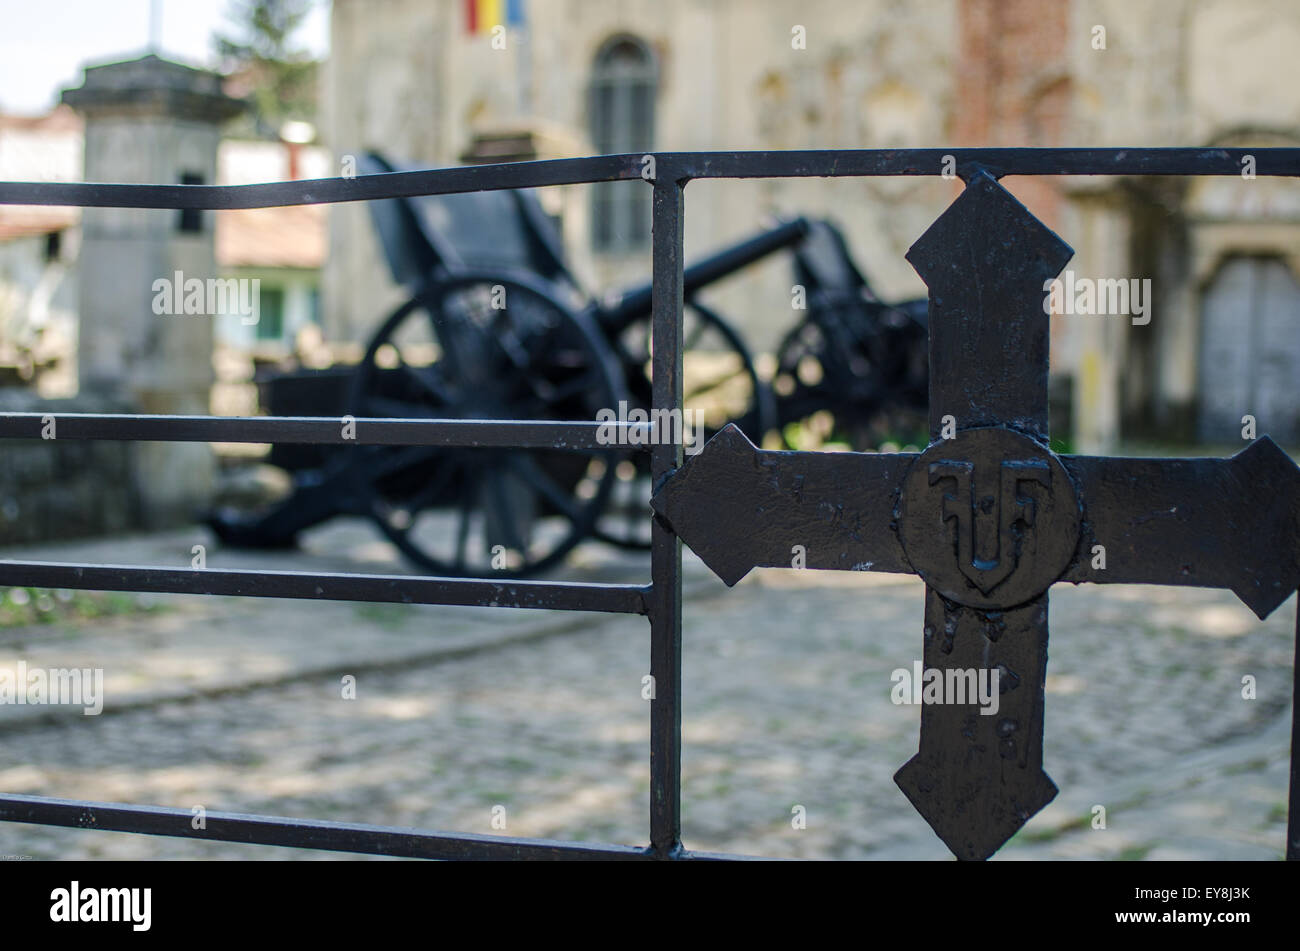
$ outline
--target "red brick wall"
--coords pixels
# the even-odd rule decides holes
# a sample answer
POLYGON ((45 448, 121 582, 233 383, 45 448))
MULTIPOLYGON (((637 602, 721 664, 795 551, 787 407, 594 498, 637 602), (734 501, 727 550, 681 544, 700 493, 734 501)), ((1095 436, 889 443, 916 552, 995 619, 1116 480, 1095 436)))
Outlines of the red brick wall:
MULTIPOLYGON (((1067 124, 1071 88, 1067 60, 1069 0, 961 0, 959 7, 959 56, 957 66, 957 108, 954 120, 954 144, 960 147, 1054 146, 1080 144, 1069 141, 1067 124)), ((1056 226, 1061 204, 1059 185, 1053 179, 1008 179, 1005 183, 1034 213, 1049 225, 1056 226)))

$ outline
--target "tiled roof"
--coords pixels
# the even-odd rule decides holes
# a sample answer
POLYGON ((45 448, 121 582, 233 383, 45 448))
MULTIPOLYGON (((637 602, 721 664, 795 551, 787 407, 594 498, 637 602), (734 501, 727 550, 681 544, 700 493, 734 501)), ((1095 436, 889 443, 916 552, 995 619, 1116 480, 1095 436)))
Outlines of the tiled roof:
POLYGON ((0 241, 43 235, 62 230, 76 225, 80 217, 80 208, 61 206, 0 206, 0 241))
POLYGON ((326 255, 327 239, 327 205, 301 205, 288 207, 221 211, 216 212, 216 259, 221 268, 260 267, 321 268, 326 255))

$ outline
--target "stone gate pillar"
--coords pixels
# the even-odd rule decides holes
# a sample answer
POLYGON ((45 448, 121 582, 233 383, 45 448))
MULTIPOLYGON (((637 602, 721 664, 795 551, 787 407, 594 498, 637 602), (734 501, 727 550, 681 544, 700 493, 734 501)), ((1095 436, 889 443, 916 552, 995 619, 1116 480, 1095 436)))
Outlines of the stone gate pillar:
MULTIPOLYGON (((214 212, 141 209, 85 208, 78 269, 80 273, 78 370, 81 392, 118 399, 141 413, 208 414, 212 378, 213 316, 158 315, 154 312, 155 280, 216 278, 214 254, 214 212)), ((82 86, 64 91, 61 99, 85 116, 84 181, 91 182, 214 184, 221 124, 241 111, 244 104, 223 94, 219 76, 149 55, 139 59, 86 68, 82 86)), ((134 478, 146 527, 189 521, 210 499, 215 465, 209 446, 198 443, 140 443, 135 448, 134 478)))

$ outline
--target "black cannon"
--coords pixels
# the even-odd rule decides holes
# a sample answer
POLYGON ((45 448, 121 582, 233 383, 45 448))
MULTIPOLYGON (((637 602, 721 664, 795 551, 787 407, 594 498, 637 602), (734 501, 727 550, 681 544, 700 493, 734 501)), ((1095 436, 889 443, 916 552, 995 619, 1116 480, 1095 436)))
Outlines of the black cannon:
MULTIPOLYGON (((473 419, 597 419, 601 410, 650 406, 650 284, 599 300, 585 293, 568 267, 556 230, 535 196, 525 191, 497 191, 371 202, 372 216, 394 278, 411 296, 378 327, 357 366, 279 375, 266 383, 264 405, 274 415, 473 419)), ((251 515, 219 510, 208 521, 222 542, 238 547, 292 546, 299 532, 337 514, 369 516, 414 565, 439 575, 528 574, 546 570, 588 535, 631 548, 648 544, 648 494, 639 484, 645 454, 588 453, 558 450, 462 450, 422 447, 274 447, 269 461, 294 473, 294 493, 267 511, 251 515)), ((808 233, 807 221, 785 221, 684 270, 686 362, 684 405, 705 419, 705 436, 731 421, 759 437, 777 425, 776 406, 743 340, 732 326, 695 296, 702 288, 776 251, 793 246, 808 233)), ((399 170, 379 156, 369 155, 358 170, 372 174, 399 170)))
POLYGON ((887 440, 926 445, 928 398, 928 299, 922 298, 890 304, 881 300, 855 265, 841 233, 827 221, 810 222, 807 235, 795 250, 794 280, 806 293, 804 320, 787 333, 779 346, 774 384, 779 423, 783 428, 819 413, 831 414, 834 437, 856 448, 872 448, 887 440))

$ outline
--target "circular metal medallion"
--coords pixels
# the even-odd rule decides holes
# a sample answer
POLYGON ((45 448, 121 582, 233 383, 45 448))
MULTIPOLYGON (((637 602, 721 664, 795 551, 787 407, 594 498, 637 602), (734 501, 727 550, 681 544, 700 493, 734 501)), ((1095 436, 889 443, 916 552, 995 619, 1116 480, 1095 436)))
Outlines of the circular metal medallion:
POLYGON ((1037 597, 1062 575, 1075 554, 1080 528, 1080 507, 1074 485, 1057 457, 1030 437, 1000 427, 960 430, 954 438, 931 446, 915 460, 903 482, 900 504, 899 536, 907 558, 926 583, 948 599, 977 609, 1011 608, 1037 597))

